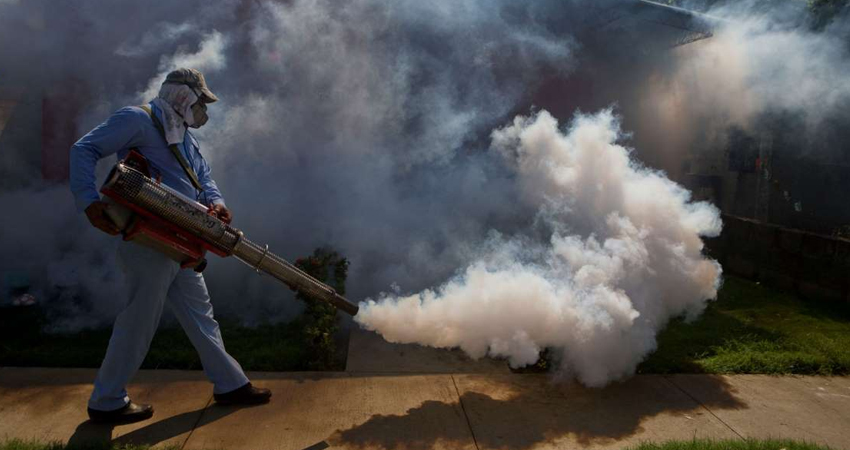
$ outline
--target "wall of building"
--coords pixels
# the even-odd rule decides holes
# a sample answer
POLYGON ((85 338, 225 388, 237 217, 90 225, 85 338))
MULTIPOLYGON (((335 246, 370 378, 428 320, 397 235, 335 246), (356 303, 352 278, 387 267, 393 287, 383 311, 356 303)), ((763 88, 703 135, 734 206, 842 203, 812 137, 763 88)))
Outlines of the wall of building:
POLYGON ((3 128, 0 133, 0 191, 16 189, 31 185, 42 178, 41 168, 42 156, 42 98, 41 94, 26 93, 16 96, 5 97, 3 114, 5 119, 3 128))
POLYGON ((850 239, 838 238, 760 222, 750 219, 724 214, 724 229, 720 236, 706 241, 708 253, 722 264, 725 273, 732 274, 755 280, 790 291, 794 291, 809 299, 850 302, 850 239))
POLYGON ((85 94, 78 84, 69 83, 51 91, 36 89, 8 92, 0 90, 0 191, 22 188, 45 181, 52 183, 66 183, 69 177, 69 151, 72 144, 80 137, 76 120, 80 112, 81 99, 86 99, 85 94))

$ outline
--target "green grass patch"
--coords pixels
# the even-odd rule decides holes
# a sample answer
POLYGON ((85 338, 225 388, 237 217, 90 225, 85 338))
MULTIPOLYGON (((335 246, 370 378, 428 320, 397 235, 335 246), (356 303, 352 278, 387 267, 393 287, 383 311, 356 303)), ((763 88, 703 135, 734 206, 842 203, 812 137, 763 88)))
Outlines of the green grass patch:
MULTIPOLYGON (((658 348, 638 368, 638 373, 742 373, 842 375, 850 374, 850 305, 825 301, 810 301, 736 277, 727 276, 716 301, 710 303, 702 316, 689 324, 681 319, 674 319, 658 336, 658 348)), ((319 326, 321 315, 307 315, 289 324, 271 324, 248 328, 227 320, 221 320, 223 337, 229 351, 247 371, 344 370, 344 352, 336 352, 336 357, 330 360, 318 350, 327 348, 327 324, 319 326)), ((88 330, 66 335, 41 332, 45 320, 38 308, 8 308, 0 312, 0 365, 11 366, 78 367, 98 367, 105 352, 110 333, 110 329, 88 330)), ((161 328, 155 338, 142 368, 198 370, 202 367, 196 353, 181 328, 161 328)), ((544 357, 538 370, 548 370, 549 363, 544 357)))
POLYGON ((751 282, 737 277, 727 276, 716 301, 710 303, 702 316, 689 324, 681 319, 674 320, 658 335, 658 349, 639 366, 638 373, 742 373, 843 375, 850 373, 850 305, 825 301, 805 301, 794 295, 751 282))
MULTIPOLYGON (((41 311, 35 307, 22 308, 4 308, 0 313, 0 366, 79 367, 98 368, 106 350, 111 332, 110 328, 87 330, 69 334, 46 333, 42 331, 46 319, 41 311)), ((316 369, 311 363, 313 355, 308 354, 303 345, 305 325, 301 319, 285 324, 269 324, 251 328, 226 319, 219 319, 223 338, 229 353, 237 359, 245 370, 266 371, 294 371, 316 369)), ((176 327, 160 327, 155 336, 142 368, 149 369, 166 369, 199 370, 203 367, 194 348, 181 328, 176 327)), ((338 370, 344 367, 344 361, 337 361, 329 370, 338 370)))
POLYGON ((627 448, 627 450, 829 450, 829 447, 799 441, 789 440, 774 440, 770 439, 766 440, 753 439, 739 440, 719 440, 695 439, 684 441, 668 441, 661 443, 654 443, 650 442, 627 448))
MULTIPOLYGON (((345 370, 346 347, 338 345, 336 310, 333 306, 298 295, 306 304, 305 313, 290 323, 261 325, 256 327, 246 327, 233 320, 217 317, 227 350, 245 370, 270 371, 345 370)), ((89 329, 67 334, 43 332, 49 320, 38 306, 0 308, 0 366, 75 367, 98 368, 105 354, 112 328, 89 329)), ((159 328, 141 368, 149 369, 201 370, 202 366, 196 351, 182 329, 176 326, 159 328)), ((320 280, 328 283, 344 295, 348 261, 330 248, 318 248, 311 256, 297 260, 298 266, 320 280)))

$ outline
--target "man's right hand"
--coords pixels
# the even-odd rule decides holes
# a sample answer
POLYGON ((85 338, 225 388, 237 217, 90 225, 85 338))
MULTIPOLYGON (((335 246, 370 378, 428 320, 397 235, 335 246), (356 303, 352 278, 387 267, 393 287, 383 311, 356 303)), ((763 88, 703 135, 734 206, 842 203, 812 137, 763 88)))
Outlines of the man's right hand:
POLYGON ((111 235, 116 235, 121 232, 118 228, 106 214, 106 211, 109 207, 109 203, 102 201, 95 201, 88 206, 85 210, 85 213, 93 226, 111 235))

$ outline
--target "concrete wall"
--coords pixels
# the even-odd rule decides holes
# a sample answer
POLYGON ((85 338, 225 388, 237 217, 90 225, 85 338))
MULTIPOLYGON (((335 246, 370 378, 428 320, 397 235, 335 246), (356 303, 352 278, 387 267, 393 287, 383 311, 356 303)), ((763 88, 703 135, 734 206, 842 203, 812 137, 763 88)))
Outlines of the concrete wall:
POLYGON ((722 264, 725 273, 737 275, 787 290, 795 291, 807 298, 850 302, 850 240, 831 237, 759 222, 751 219, 728 215, 723 215, 724 229, 719 237, 706 240, 708 252, 722 264))

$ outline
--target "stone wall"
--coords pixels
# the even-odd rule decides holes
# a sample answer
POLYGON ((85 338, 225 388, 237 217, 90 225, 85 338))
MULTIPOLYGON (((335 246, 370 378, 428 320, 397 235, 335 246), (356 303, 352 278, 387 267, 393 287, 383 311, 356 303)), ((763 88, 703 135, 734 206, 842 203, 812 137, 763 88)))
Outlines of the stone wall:
POLYGON ((755 280, 787 290, 795 291, 807 298, 850 302, 850 240, 822 235, 759 222, 751 219, 728 215, 723 215, 724 227, 720 237, 705 240, 708 253, 720 262, 726 274, 732 274, 755 280))

